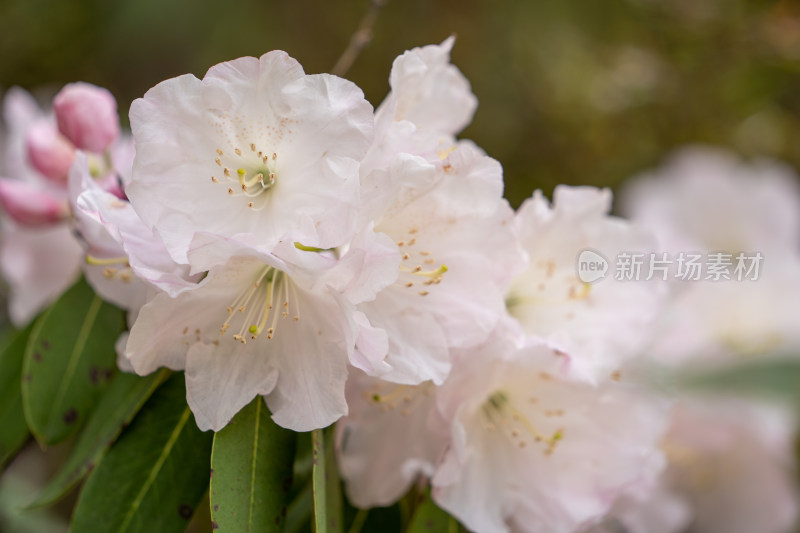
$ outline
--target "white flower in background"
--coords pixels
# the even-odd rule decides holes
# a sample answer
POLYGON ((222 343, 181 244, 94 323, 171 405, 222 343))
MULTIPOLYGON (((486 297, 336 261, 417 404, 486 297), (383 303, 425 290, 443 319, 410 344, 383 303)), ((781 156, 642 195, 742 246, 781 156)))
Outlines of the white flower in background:
POLYGON ((439 413, 435 401, 437 388, 431 381, 411 386, 392 383, 354 371, 348 378, 346 395, 349 413, 336 423, 336 445, 338 465, 350 502, 361 508, 390 505, 400 499, 416 481, 425 481, 434 475, 435 468, 449 441, 448 423, 439 413))
POLYGON ((200 428, 219 430, 243 407, 257 395, 264 395, 275 422, 298 432, 328 426, 347 412, 344 390, 348 362, 356 366, 377 365, 385 356, 385 351, 361 349, 356 356, 354 348, 356 337, 369 334, 347 296, 348 282, 369 271, 358 288, 363 297, 371 297, 394 277, 396 266, 391 263, 383 276, 374 274, 373 255, 369 250, 349 252, 363 261, 338 260, 331 252, 304 251, 290 240, 277 246, 274 254, 263 253, 234 241, 203 234, 195 238, 188 259, 209 273, 199 284, 172 297, 166 293, 158 294, 141 309, 127 342, 127 355, 137 374, 148 374, 160 366, 186 370, 187 398, 200 428), (224 265, 217 264, 223 254, 230 258, 224 265))
POLYGON ((399 275, 393 285, 380 292, 375 299, 359 306, 372 325, 387 333, 389 346, 386 362, 391 368, 380 375, 386 380, 413 385, 429 379, 440 384, 450 370, 449 350, 474 345, 484 340, 505 313, 503 289, 509 279, 522 265, 522 257, 513 230, 513 211, 502 197, 502 167, 469 143, 461 143, 455 150, 434 165, 421 158, 411 156, 399 157, 387 172, 376 171, 374 177, 375 189, 364 193, 372 199, 365 208, 373 215, 374 231, 389 235, 400 255, 399 275))
POLYGON ((605 514, 619 495, 636 486, 648 487, 660 461, 658 443, 665 429, 665 405, 642 388, 628 382, 608 380, 595 385, 572 371, 564 356, 540 341, 531 340, 522 348, 515 347, 511 340, 498 337, 472 354, 462 354, 448 379, 436 396, 444 419, 452 420, 451 445, 433 479, 433 499, 471 530, 488 533, 512 531, 549 532, 572 532, 583 524, 605 514))
MULTIPOLYGON (((670 429, 662 445, 669 460, 658 488, 653 494, 629 493, 617 504, 606 523, 619 523, 630 533, 680 533, 687 530, 708 533, 787 533, 798 518, 798 492, 795 481, 794 436, 796 425, 785 411, 764 405, 758 406, 735 400, 691 399, 680 401, 674 410, 670 429)), ((602 533, 608 529, 590 529, 591 533, 602 533)))
MULTIPOLYGON (((695 148, 678 152, 665 167, 631 183, 622 193, 626 211, 657 234, 663 251, 673 254, 691 252, 762 253, 758 279, 708 280, 705 271, 699 280, 672 282, 671 293, 646 352, 654 360, 681 370, 707 371, 740 361, 777 354, 795 356, 800 345, 800 291, 798 241, 800 226, 800 196, 794 175, 786 168, 774 162, 743 163, 730 153, 695 148)), ((796 488, 791 476, 795 426, 780 408, 729 399, 712 403, 705 398, 682 398, 673 415, 672 426, 664 445, 670 462, 661 487, 688 510, 686 519, 692 530, 715 533, 762 531, 776 533, 788 531, 798 513, 796 488)), ((647 519, 664 501, 653 499, 636 504, 629 500, 618 518, 635 532, 651 532, 647 519)))
MULTIPOLYGON (((69 210, 64 182, 71 161, 67 161, 63 177, 55 174, 56 180, 41 174, 28 158, 32 128, 45 128, 57 139, 54 120, 46 115, 31 96, 21 88, 11 88, 3 100, 6 131, 4 155, 1 172, 0 199, 4 214, 0 227, 0 270, 9 287, 9 312, 12 323, 19 327, 23 326, 67 289, 78 278, 82 256, 81 246, 74 237, 68 221, 69 210)), ((57 149, 50 159, 61 161, 63 153, 57 149)))
POLYGON ((678 152, 663 169, 648 173, 629 184, 622 194, 625 209, 636 222, 650 228, 659 238, 659 246, 674 256, 683 252, 711 253, 722 252, 730 255, 730 279, 709 280, 705 270, 697 281, 675 281, 668 305, 659 318, 657 333, 648 351, 662 363, 685 365, 713 365, 730 363, 739 358, 749 358, 761 354, 790 353, 800 347, 800 250, 800 188, 795 175, 786 167, 771 161, 742 162, 730 153, 717 150, 694 148, 678 152), (737 279, 733 272, 740 253, 750 256, 760 255, 757 279, 737 279))
POLYGON ((604 278, 592 283, 582 281, 578 276, 578 258, 581 251, 588 249, 598 252, 610 262, 622 251, 650 250, 654 246, 649 232, 627 221, 609 215, 611 204, 611 191, 585 187, 557 186, 552 205, 538 192, 518 209, 516 221, 521 242, 529 258, 527 269, 513 280, 508 289, 506 299, 509 311, 518 321, 525 335, 542 337, 566 354, 579 371, 591 376, 607 375, 615 371, 623 361, 639 354, 645 343, 658 310, 662 291, 658 284, 641 281, 617 281, 611 265, 604 278))
POLYGON ((5 215, 2 225, 2 246, 0 250, 0 269, 10 288, 10 316, 15 325, 22 326, 48 305, 77 280, 83 255, 81 246, 74 236, 67 184, 70 168, 76 158, 76 143, 96 151, 89 155, 89 167, 92 177, 105 189, 122 196, 114 164, 124 163, 126 141, 119 139, 119 122, 113 97, 107 90, 85 83, 66 85, 56 96, 55 115, 43 112, 30 95, 18 87, 9 90, 4 100, 4 115, 7 131, 7 139, 3 159, 3 176, 0 180, 0 199, 5 215), (66 136, 58 130, 63 125, 66 136))
POLYGON ((130 114, 136 149, 133 178, 126 192, 139 215, 149 227, 159 232, 175 261, 185 263, 194 233, 203 232, 228 237, 243 235, 252 237, 262 250, 269 251, 289 232, 303 245, 326 249, 345 244, 354 233, 359 199, 358 162, 371 143, 373 123, 372 109, 359 88, 348 81, 327 74, 305 75, 300 64, 283 52, 273 51, 258 58, 246 57, 211 67, 202 81, 189 74, 162 82, 133 103, 130 114))
POLYGON ((787 166, 776 161, 763 159, 745 162, 732 153, 719 149, 695 147, 677 151, 662 168, 637 175, 620 193, 620 206, 622 213, 656 233, 662 251, 673 253, 702 251, 763 252, 766 265, 776 254, 797 253, 800 245, 800 188, 797 175, 787 166))
POLYGON ((791 416, 783 410, 728 399, 716 402, 698 399, 679 402, 663 447, 670 463, 662 478, 664 485, 687 502, 692 511, 691 529, 705 533, 780 533, 790 531, 798 516, 798 492, 795 479, 794 456, 796 448, 794 437, 796 427, 791 416))

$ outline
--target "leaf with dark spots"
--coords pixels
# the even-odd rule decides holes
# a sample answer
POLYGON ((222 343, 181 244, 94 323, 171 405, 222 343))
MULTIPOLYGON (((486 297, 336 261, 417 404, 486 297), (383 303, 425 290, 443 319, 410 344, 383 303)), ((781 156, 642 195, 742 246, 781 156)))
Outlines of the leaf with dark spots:
POLYGON ((188 520, 192 517, 194 511, 192 507, 186 504, 181 504, 178 509, 178 513, 183 519, 188 520))
POLYGON ((108 368, 115 368, 115 343, 124 326, 124 313, 99 299, 85 281, 80 280, 57 300, 34 324, 23 362, 23 375, 31 375, 31 380, 24 380, 21 387, 25 416, 30 430, 42 445, 51 445, 62 441, 80 429, 94 408, 99 397, 107 385, 101 378, 108 368), (98 369, 96 385, 92 379, 92 367, 98 369))
POLYGON ((187 406, 183 374, 174 374, 156 390, 116 443, 102 458, 86 481, 73 514, 71 531, 81 533, 182 533, 186 527, 186 519, 177 511, 183 504, 194 510, 208 488, 207 467, 210 457, 212 434, 199 431, 187 406))
POLYGON ((163 379, 168 375, 168 371, 163 370, 158 373, 144 377, 122 373, 116 374, 113 381, 101 398, 97 408, 91 414, 84 429, 78 437, 69 457, 56 475, 42 491, 30 507, 38 507, 50 504, 62 497, 66 492, 91 471, 94 466, 112 445, 128 423, 133 418, 163 379))
POLYGON ((78 418, 78 411, 74 408, 69 408, 63 415, 63 419, 66 424, 72 424, 76 422, 78 418))
POLYGON ((4 341, 0 347, 0 468, 7 463, 24 444, 28 440, 29 432, 23 410, 23 402, 21 392, 21 384, 29 374, 23 374, 23 359, 32 328, 30 326, 21 331, 11 332, 5 336, 4 341))

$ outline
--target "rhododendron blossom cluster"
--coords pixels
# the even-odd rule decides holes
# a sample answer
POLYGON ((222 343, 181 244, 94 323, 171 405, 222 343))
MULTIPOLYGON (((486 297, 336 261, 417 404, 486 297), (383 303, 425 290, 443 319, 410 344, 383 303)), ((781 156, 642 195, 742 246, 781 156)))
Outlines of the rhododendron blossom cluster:
POLYGON ((374 110, 355 83, 330 74, 306 74, 298 62, 280 50, 214 65, 201 80, 188 74, 159 83, 130 106, 131 137, 121 133, 114 98, 107 90, 83 83, 67 85, 54 99, 51 112, 42 111, 24 91, 12 88, 5 97, 6 145, 0 189, 3 210, 0 268, 8 284, 11 320, 23 327, 83 274, 98 296, 127 311, 128 328, 116 342, 119 369, 145 377, 163 367, 184 373, 187 403, 200 430, 222 432, 242 409, 261 396, 275 424, 300 433, 334 425, 336 459, 349 502, 361 508, 392 505, 409 492, 429 491, 434 502, 472 532, 599 532, 621 525, 629 532, 785 532, 797 516, 796 488, 790 478, 793 423, 783 408, 748 400, 707 402, 652 383, 651 369, 720 368, 745 355, 800 347, 798 253, 800 198, 792 172, 772 164, 750 167, 730 156, 702 149, 682 153, 663 171, 637 181, 622 193, 629 219, 613 216, 610 190, 558 185, 550 201, 538 190, 515 211, 504 198, 502 165, 471 141, 457 138, 477 109, 469 82, 449 60, 454 38, 405 52, 392 65, 387 98, 374 110), (598 280, 582 280, 577 259, 585 249, 606 260, 634 252, 763 252, 765 276, 757 282, 679 282, 614 276, 614 262, 598 280), (716 228, 691 215, 714 211, 716 228), (697 480, 701 467, 712 481, 710 487, 697 480))

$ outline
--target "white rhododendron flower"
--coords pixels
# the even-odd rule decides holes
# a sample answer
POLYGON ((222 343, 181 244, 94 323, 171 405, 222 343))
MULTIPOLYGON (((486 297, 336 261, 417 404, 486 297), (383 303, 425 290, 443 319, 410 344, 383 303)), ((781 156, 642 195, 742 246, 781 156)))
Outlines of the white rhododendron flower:
POLYGON ((353 236, 359 197, 358 162, 370 144, 373 125, 372 108, 355 84, 332 75, 305 75, 300 64, 283 52, 273 51, 258 58, 246 57, 211 67, 202 81, 189 74, 162 82, 132 104, 130 116, 136 147, 133 178, 126 192, 142 220, 161 235, 175 261, 185 262, 194 233, 203 232, 228 237, 244 234, 257 237, 259 248, 268 252, 289 232, 304 245, 326 249, 344 244, 353 236))
POLYGON ((759 252, 773 260, 775 254, 797 253, 800 245, 800 189, 795 172, 779 162, 761 159, 746 163, 730 152, 697 147, 684 149, 673 155, 662 168, 637 175, 620 193, 622 212, 634 221, 655 232, 659 239, 660 251, 673 253, 702 251, 759 252))
POLYGON ((430 45, 410 50, 396 58, 393 64, 390 76, 391 92, 376 111, 376 122, 380 125, 384 120, 396 122, 409 121, 418 128, 446 134, 454 135, 467 126, 472 119, 477 105, 477 99, 471 92, 469 82, 457 68, 450 63, 450 53, 455 41, 455 37, 450 37, 439 45, 430 45))
MULTIPOLYGON (((682 401, 674 409, 671 426, 663 444, 669 463, 659 482, 661 486, 653 493, 628 494, 614 509, 608 522, 620 523, 631 533, 678 533, 688 530, 709 533, 783 533, 790 530, 798 516, 798 492, 794 481, 793 434, 796 426, 784 410, 762 405, 757 406, 734 400, 710 401, 705 399, 682 401)), ((590 532, 600 533, 604 530, 597 528, 590 532)))
POLYGON ((521 243, 529 258, 527 269, 516 277, 509 286, 506 297, 509 311, 518 321, 525 334, 544 337, 555 346, 569 355, 577 369, 590 375, 607 375, 616 370, 623 361, 638 354, 648 339, 648 334, 658 310, 662 289, 657 283, 617 280, 611 262, 604 277, 593 283, 581 280, 578 275, 578 257, 583 250, 595 251, 608 261, 613 261, 620 252, 653 249, 653 239, 647 231, 619 218, 610 216, 611 191, 585 187, 557 186, 552 205, 538 192, 518 209, 516 221, 521 243))
MULTIPOLYGON (((372 266, 370 253, 356 254, 365 259, 361 262, 338 260, 329 252, 303 251, 290 242, 277 246, 275 255, 259 252, 253 248, 205 234, 196 238, 188 259, 204 266, 218 261, 219 249, 226 248, 230 258, 225 264, 208 267, 208 275, 196 286, 180 292, 174 297, 166 293, 158 294, 141 309, 127 342, 127 356, 138 374, 148 374, 160 366, 186 370, 187 398, 200 428, 219 430, 243 407, 257 395, 264 395, 276 423, 293 430, 304 431, 327 426, 347 412, 344 391, 348 361, 356 365, 376 364, 386 356, 384 350, 368 351, 362 346, 357 357, 354 350, 356 336, 364 334, 355 309, 345 296, 346 282, 372 266)), ((386 283, 380 275, 371 278, 372 295, 386 283)), ((394 272, 388 268, 389 280, 394 272)), ((361 293, 370 296, 363 287, 361 293)))
POLYGON ((386 363, 392 368, 381 376, 390 381, 413 384, 428 380, 441 383, 450 370, 449 350, 474 345, 484 340, 505 313, 503 289, 509 278, 522 265, 522 255, 512 230, 514 212, 502 197, 502 167, 468 143, 463 143, 435 165, 416 157, 401 158, 384 173, 376 172, 375 181, 379 182, 371 207, 379 214, 374 221, 374 230, 388 235, 394 242, 402 258, 399 275, 393 285, 380 292, 375 299, 359 307, 374 326, 387 332, 389 347, 386 363))
POLYGON ((389 80, 391 91, 375 111, 375 139, 361 165, 361 176, 367 190, 371 187, 370 174, 375 169, 387 169, 399 154, 412 154, 433 162, 440 160, 455 146, 455 137, 471 120, 477 106, 477 98, 472 94, 469 82, 449 60, 455 39, 451 36, 439 45, 430 45, 409 50, 394 60, 389 80))
POLYGON ((362 508, 391 505, 405 494, 415 481, 431 478, 449 440, 448 424, 438 411, 435 401, 437 387, 430 381, 415 385, 395 384, 354 371, 347 380, 348 415, 336 423, 336 440, 338 464, 349 500, 355 505, 362 508))
POLYGON ((628 382, 609 380, 595 385, 572 371, 566 358, 544 343, 531 339, 523 348, 516 348, 510 340, 500 336, 460 360, 436 397, 444 418, 452 421, 451 446, 433 478, 433 496, 435 501, 472 530, 491 533, 508 531, 569 532, 607 512, 617 497, 636 484, 650 485, 654 470, 651 465, 659 461, 658 443, 665 429, 665 405, 643 388, 628 382))

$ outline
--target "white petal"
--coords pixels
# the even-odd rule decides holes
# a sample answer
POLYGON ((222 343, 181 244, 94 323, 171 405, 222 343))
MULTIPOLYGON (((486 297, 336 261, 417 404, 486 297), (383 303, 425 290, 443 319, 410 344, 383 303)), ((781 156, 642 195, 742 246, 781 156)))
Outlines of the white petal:
POLYGON ((252 348, 231 350, 230 346, 196 343, 189 348, 186 357, 186 388, 187 400, 199 428, 204 431, 210 429, 218 432, 226 425, 236 413, 249 403, 257 395, 265 395, 272 391, 278 378, 278 372, 266 357, 251 342, 252 348))

